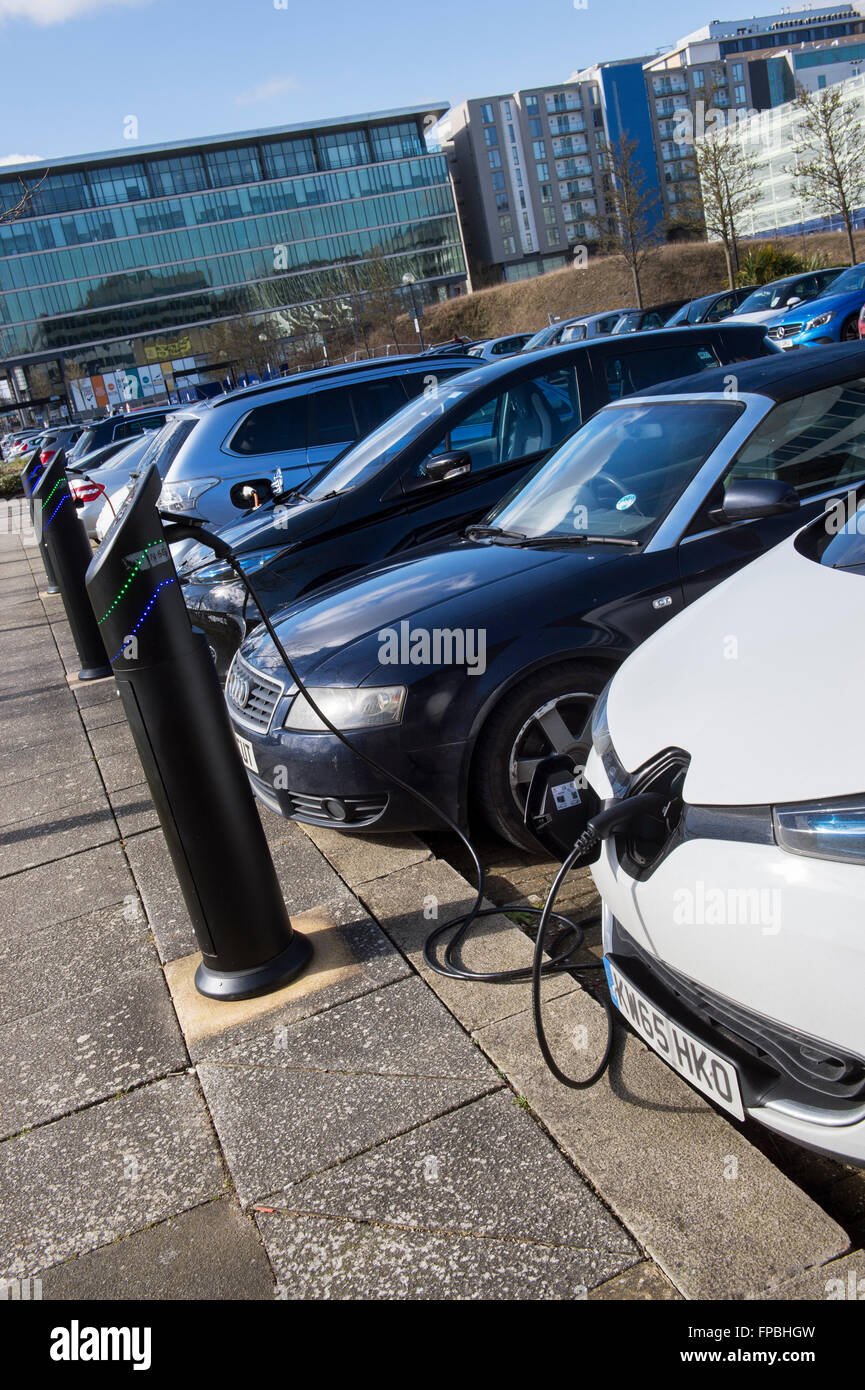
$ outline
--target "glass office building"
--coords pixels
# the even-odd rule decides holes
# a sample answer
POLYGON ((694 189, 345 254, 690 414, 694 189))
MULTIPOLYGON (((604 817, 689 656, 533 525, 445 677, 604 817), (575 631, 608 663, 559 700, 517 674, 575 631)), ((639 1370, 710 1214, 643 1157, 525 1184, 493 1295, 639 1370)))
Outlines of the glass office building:
POLYGON ((414 295, 423 304, 464 290, 466 273, 460 232, 445 157, 427 149, 424 133, 444 111, 445 104, 318 123, 145 148, 136 146, 107 154, 11 167, 0 175, 0 211, 14 207, 21 197, 21 179, 34 191, 23 216, 0 226, 0 368, 21 388, 23 367, 30 398, 48 400, 68 382, 118 370, 139 378, 133 396, 171 390, 173 375, 216 364, 220 344, 213 326, 240 318, 278 342, 288 342, 312 321, 326 325, 338 307, 344 322, 363 315, 363 304, 385 284, 399 286, 406 271, 415 277, 414 295))

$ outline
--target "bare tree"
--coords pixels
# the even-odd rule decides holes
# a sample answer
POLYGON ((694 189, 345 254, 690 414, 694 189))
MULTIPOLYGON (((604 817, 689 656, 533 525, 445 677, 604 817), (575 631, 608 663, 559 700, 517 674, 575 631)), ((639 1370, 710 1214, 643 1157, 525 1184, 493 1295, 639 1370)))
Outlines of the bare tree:
POLYGON ((761 162, 747 150, 728 125, 720 125, 695 143, 692 159, 699 178, 704 219, 707 232, 722 241, 730 289, 733 288, 739 263, 738 247, 742 218, 759 200, 761 195, 758 180, 761 162))
POLYGON ((609 189, 605 193, 607 217, 607 230, 604 242, 611 253, 622 257, 631 270, 637 306, 643 308, 640 276, 646 262, 659 244, 658 215, 658 194, 646 186, 646 173, 636 156, 637 142, 624 134, 607 147, 605 165, 611 177, 609 189))
POLYGON ((855 104, 845 98, 839 86, 833 86, 814 92, 800 89, 796 98, 799 118, 796 125, 795 162, 786 171, 793 179, 797 193, 826 217, 840 216, 845 227, 851 264, 857 262, 853 233, 853 212, 865 198, 865 162, 862 149, 863 127, 855 104))
POLYGON ((0 212, 0 225, 17 220, 25 216, 32 199, 47 178, 47 170, 39 180, 37 184, 31 188, 19 177, 18 181, 21 188, 21 195, 17 203, 10 208, 0 212))

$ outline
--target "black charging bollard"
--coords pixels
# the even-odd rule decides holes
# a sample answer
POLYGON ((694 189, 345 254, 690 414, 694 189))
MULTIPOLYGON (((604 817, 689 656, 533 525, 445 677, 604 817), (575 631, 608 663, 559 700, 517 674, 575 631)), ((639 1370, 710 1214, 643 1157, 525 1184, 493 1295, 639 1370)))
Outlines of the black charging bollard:
POLYGON ((42 533, 42 528, 36 524, 36 509, 32 494, 38 480, 43 470, 42 464, 38 460, 34 465, 32 456, 31 459, 20 475, 23 489, 28 502, 31 519, 36 535, 47 583, 45 592, 53 595, 61 592, 56 580, 56 576, 47 551, 42 533))
POLYGON ((76 513, 65 470, 65 454, 61 449, 43 470, 32 491, 34 523, 43 542, 57 580, 81 666, 78 676, 81 681, 104 678, 112 673, 100 630, 95 620, 85 587, 85 576, 93 553, 85 530, 76 513))
POLYGON ((137 480, 92 561, 87 576, 87 590, 104 638, 128 719, 203 957, 194 980, 199 992, 215 999, 238 1000, 273 991, 301 972, 311 953, 310 941, 292 930, 267 842, 230 725, 219 681, 203 634, 192 627, 156 505, 162 482, 153 464, 137 480))

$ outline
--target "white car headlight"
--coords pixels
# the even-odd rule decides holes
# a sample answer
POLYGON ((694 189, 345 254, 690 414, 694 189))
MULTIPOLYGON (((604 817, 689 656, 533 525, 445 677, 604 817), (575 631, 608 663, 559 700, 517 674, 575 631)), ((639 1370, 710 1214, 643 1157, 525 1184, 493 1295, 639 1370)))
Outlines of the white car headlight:
POLYGON ((219 484, 221 480, 216 477, 204 477, 193 479, 167 482, 163 485, 159 498, 159 507, 165 510, 181 512, 191 512, 196 510, 198 502, 205 493, 219 484))
MULTIPOLYGON (((334 726, 341 730, 372 728, 398 724, 401 720, 406 694, 406 686, 331 688, 310 688, 310 696, 334 726)), ((289 730, 309 732, 328 732, 326 728, 303 695, 299 693, 292 702, 284 721, 284 727, 289 730)))
POLYGON ((852 796, 824 802, 773 807, 773 822, 776 843, 790 853, 843 862, 865 864, 865 796, 852 796))
POLYGON ((834 317, 834 311, 825 312, 809 320, 806 326, 806 330, 808 330, 825 325, 834 317))

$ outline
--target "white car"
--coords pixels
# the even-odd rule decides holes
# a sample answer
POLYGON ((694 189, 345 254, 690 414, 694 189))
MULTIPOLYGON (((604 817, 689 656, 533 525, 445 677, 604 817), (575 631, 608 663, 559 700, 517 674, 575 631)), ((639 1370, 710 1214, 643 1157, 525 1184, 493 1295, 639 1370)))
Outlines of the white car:
POLYGON ((865 675, 865 508, 849 497, 684 610, 631 655, 612 680, 596 711, 586 781, 601 799, 659 790, 664 809, 605 839, 592 871, 603 900, 605 964, 614 1002, 650 1046, 716 1104, 741 1119, 745 1114, 793 1140, 859 1163, 865 1162, 865 732, 862 715, 865 675))
POLYGON ((154 437, 153 432, 146 432, 132 440, 97 466, 78 473, 72 471, 69 476, 70 488, 75 502, 77 513, 91 540, 100 539, 97 529, 97 521, 108 501, 120 487, 126 488, 134 471, 140 464, 154 437))
POLYGON ((826 293, 833 280, 839 276, 842 268, 837 267, 785 277, 760 285, 725 318, 723 322, 773 324, 799 303, 807 301, 826 293))

